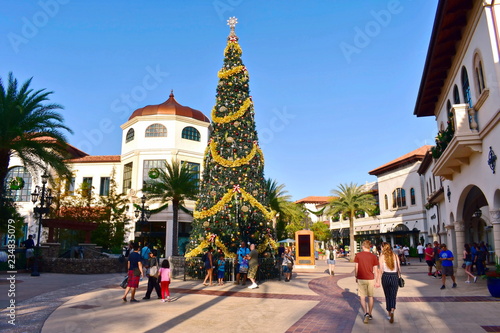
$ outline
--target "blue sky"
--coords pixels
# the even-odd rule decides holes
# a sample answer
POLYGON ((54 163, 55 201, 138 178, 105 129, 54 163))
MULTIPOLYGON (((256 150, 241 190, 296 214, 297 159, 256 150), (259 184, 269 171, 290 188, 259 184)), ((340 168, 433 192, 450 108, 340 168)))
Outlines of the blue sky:
POLYGON ((413 113, 438 1, 393 0, 329 1, 200 0, 182 1, 86 1, 66 0, 4 1, 0 15, 0 76, 4 79, 10 71, 21 83, 33 76, 32 86, 36 89, 46 88, 54 92, 50 101, 64 105, 65 123, 76 132, 68 137, 70 143, 93 155, 120 155, 121 126, 136 108, 165 101, 172 88, 178 102, 204 112, 208 117, 215 102, 217 75, 223 61, 223 53, 229 29, 225 22, 231 15, 238 18, 236 29, 243 52, 242 59, 250 73, 250 87, 255 107, 257 130, 266 161, 265 176, 284 184, 294 201, 310 195, 326 196, 341 183, 376 181, 368 172, 425 144, 433 144, 436 128, 433 117, 417 118, 413 113))

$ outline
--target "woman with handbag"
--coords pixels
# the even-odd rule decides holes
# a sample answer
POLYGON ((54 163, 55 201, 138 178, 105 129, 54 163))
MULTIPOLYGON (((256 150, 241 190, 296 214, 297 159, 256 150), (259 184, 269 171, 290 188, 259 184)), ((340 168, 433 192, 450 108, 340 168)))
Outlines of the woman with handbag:
POLYGON ((147 265, 146 275, 148 278, 148 284, 147 291, 143 299, 145 300, 150 299, 151 294, 154 288, 157 294, 159 300, 161 298, 161 292, 160 285, 158 281, 159 269, 160 269, 158 259, 156 256, 156 250, 152 250, 149 254, 149 257, 147 265))
POLYGON ((400 262, 398 256, 393 251, 390 244, 386 242, 382 242, 382 251, 379 260, 379 268, 382 274, 378 274, 379 278, 381 275, 381 283, 384 291, 386 302, 386 309, 388 313, 387 318, 391 324, 394 322, 394 312, 396 308, 396 300, 399 284, 399 279, 401 274, 400 267, 400 262))

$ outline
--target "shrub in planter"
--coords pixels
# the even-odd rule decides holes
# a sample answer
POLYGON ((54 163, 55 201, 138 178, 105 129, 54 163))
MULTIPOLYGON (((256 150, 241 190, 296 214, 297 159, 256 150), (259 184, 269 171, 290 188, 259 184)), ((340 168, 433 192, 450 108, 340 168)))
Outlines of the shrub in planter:
POLYGON ((486 278, 487 282, 487 286, 491 296, 496 297, 500 297, 500 264, 495 265, 495 270, 488 271, 483 277, 486 278))

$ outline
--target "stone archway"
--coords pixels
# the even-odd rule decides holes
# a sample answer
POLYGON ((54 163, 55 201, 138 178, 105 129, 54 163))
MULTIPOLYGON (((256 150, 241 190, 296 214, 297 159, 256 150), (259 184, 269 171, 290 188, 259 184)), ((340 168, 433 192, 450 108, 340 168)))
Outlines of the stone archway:
POLYGON ((489 212, 488 203, 484 194, 477 186, 473 186, 467 194, 464 201, 462 213, 464 229, 464 241, 468 243, 488 242, 486 217, 483 212, 489 212))

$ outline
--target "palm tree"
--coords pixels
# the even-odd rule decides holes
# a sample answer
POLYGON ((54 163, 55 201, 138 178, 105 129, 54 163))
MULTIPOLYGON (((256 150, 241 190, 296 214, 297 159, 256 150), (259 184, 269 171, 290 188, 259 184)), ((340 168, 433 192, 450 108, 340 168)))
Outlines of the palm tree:
POLYGON ((68 157, 67 142, 62 130, 72 133, 71 129, 63 124, 63 117, 55 110, 64 108, 57 104, 43 104, 53 92, 48 92, 43 89, 35 91, 29 87, 32 79, 27 80, 18 90, 18 81, 9 73, 7 88, 0 79, 0 198, 5 198, 5 183, 11 156, 16 154, 27 168, 33 171, 50 167, 60 175, 70 175, 70 171, 63 160, 68 157))
POLYGON ((355 242, 354 237, 354 223, 355 213, 360 210, 370 211, 376 208, 376 201, 372 194, 366 193, 363 189, 363 187, 353 183, 348 184, 343 184, 339 185, 337 190, 332 190, 331 192, 334 197, 328 205, 328 210, 327 214, 332 215, 339 213, 349 216, 350 246, 349 244, 350 260, 354 261, 355 250, 354 246, 355 242))
POLYGON ((277 233, 276 237, 281 237, 286 238, 284 234, 286 233, 285 228, 286 222, 294 222, 298 223, 303 219, 304 215, 302 208, 290 201, 291 197, 285 189, 285 185, 283 184, 278 185, 277 180, 267 179, 266 182, 266 191, 268 194, 269 202, 269 206, 275 213, 275 217, 273 223, 277 233))
POLYGON ((283 209, 283 203, 290 200, 292 196, 285 194, 289 192, 285 190, 284 191, 285 185, 283 184, 278 185, 277 180, 267 179, 265 184, 267 193, 268 193, 269 205, 270 208, 277 213, 281 213, 283 209))
POLYGON ((149 199, 153 201, 157 201, 163 204, 172 201, 173 217, 173 237, 172 241, 173 255, 178 255, 178 216, 179 210, 182 206, 184 201, 189 199, 194 200, 198 192, 198 181, 191 167, 185 162, 180 163, 178 160, 172 160, 170 164, 165 163, 165 169, 161 168, 157 169, 158 173, 158 178, 147 181, 143 189, 144 193, 148 194, 149 199))

